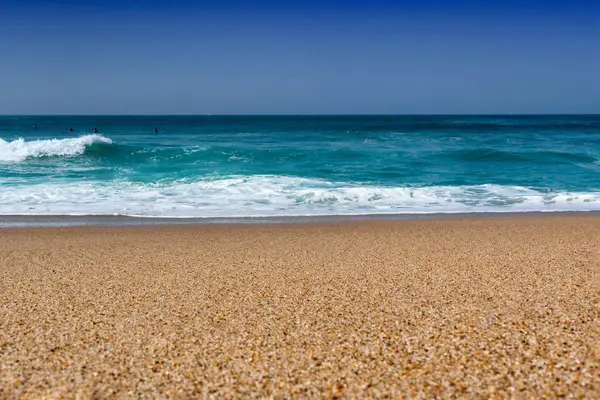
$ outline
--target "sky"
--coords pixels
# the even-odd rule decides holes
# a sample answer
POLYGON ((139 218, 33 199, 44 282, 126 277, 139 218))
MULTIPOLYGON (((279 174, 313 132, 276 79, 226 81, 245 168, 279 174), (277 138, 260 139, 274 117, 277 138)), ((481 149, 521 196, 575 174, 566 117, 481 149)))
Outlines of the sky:
POLYGON ((432 0, 410 1, 266 1, 64 0, 60 1, 4 0, 0 2, 0 114, 375 114, 600 113, 600 1, 514 1, 450 1, 432 0))

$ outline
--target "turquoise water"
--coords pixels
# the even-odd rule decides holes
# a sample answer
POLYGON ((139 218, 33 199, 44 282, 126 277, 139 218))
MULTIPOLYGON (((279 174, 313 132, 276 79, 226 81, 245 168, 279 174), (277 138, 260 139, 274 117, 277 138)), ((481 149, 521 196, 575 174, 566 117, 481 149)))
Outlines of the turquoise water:
POLYGON ((600 209, 600 116, 356 116, 246 117, 208 116, 138 117, 128 116, 76 117, 0 116, 0 215, 123 215, 169 217, 216 217, 387 214, 517 211, 583 211, 600 209))

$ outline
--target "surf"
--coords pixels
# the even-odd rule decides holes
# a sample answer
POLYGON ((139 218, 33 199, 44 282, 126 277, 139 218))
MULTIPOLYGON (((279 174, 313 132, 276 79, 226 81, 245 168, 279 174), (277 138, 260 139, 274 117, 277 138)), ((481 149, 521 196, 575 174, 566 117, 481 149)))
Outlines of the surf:
POLYGON ((88 134, 76 138, 56 139, 47 139, 26 141, 25 139, 21 138, 11 141, 6 141, 0 138, 0 162, 9 162, 18 163, 33 158, 56 157, 72 157, 81 155, 95 146, 102 145, 113 145, 113 140, 98 134, 88 134))
POLYGON ((117 215, 192 218, 215 217, 311 216, 337 215, 451 213, 480 212, 587 211, 600 209, 600 191, 583 192, 555 190, 551 191, 519 186, 494 184, 453 186, 389 186, 371 185, 287 176, 262 175, 254 176, 207 177, 195 180, 187 179, 171 180, 149 183, 127 181, 97 182, 52 181, 21 186, 9 183, 11 190, 0 191, 0 215, 117 215))

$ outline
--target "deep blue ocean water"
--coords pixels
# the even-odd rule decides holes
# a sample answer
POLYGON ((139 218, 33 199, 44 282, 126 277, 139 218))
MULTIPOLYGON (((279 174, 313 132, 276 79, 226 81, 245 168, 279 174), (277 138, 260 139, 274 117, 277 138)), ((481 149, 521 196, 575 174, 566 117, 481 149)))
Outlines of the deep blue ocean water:
POLYGON ((0 120, 0 215, 123 215, 169 217, 214 217, 391 214, 517 211, 577 211, 600 210, 600 116, 263 116, 79 116, 75 117, 3 116, 0 120))

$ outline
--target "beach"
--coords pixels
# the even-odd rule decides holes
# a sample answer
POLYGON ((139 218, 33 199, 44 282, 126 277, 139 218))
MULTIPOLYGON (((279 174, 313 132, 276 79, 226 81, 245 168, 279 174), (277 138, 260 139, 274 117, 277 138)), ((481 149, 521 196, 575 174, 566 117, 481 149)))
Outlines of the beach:
POLYGON ((522 216, 499 218, 466 218, 410 221, 364 221, 281 224, 238 224, 173 226, 0 229, 0 398, 161 398, 315 398, 319 397, 472 398, 600 397, 600 215, 522 216))

